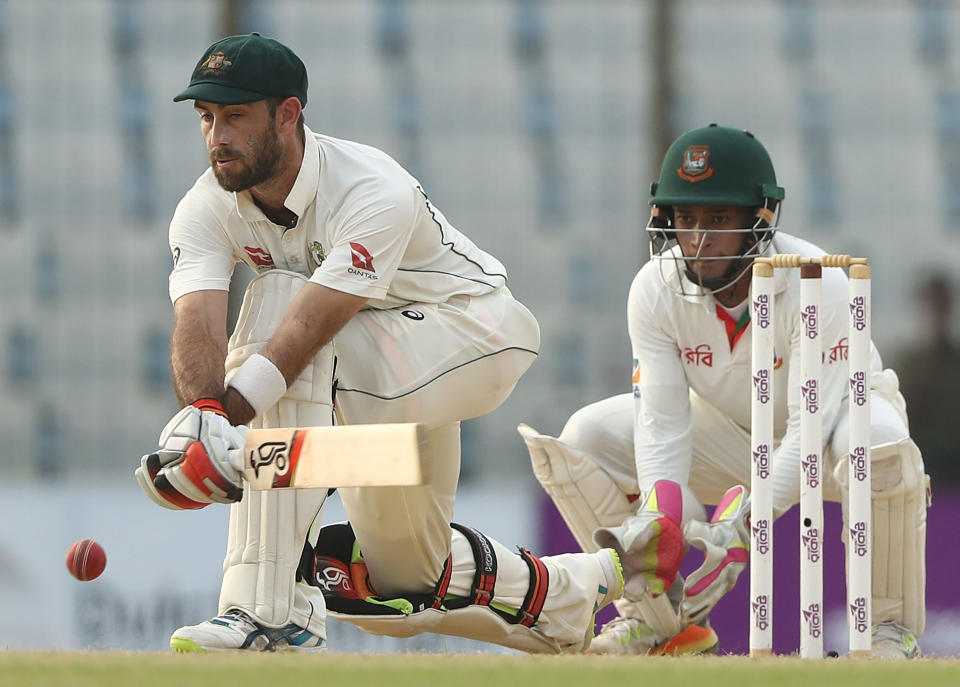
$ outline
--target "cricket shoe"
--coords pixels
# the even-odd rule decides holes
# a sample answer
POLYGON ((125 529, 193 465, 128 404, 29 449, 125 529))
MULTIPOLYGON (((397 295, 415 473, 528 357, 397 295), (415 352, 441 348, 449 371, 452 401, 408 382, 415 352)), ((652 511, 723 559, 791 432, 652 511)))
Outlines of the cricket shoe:
POLYGON ((197 625, 182 627, 174 632, 170 641, 171 650, 178 652, 200 652, 242 650, 255 651, 282 651, 321 652, 326 651, 324 639, 294 624, 289 624, 280 628, 271 628, 261 625, 241 609, 233 608, 220 615, 197 625))
POLYGON ((718 638, 714 630, 706 623, 702 625, 690 625, 674 636, 663 640, 659 639, 654 631, 639 618, 629 617, 618 617, 605 624, 590 646, 589 653, 623 655, 669 655, 673 656, 716 653, 718 646, 718 638))
POLYGON ((689 655, 713 654, 717 652, 719 643, 717 634, 710 626, 707 620, 702 625, 698 624, 689 625, 676 635, 659 644, 649 651, 649 655, 668 655, 672 656, 689 655))
POLYGON ((916 635, 900 625, 892 621, 887 621, 873 626, 872 633, 872 642, 871 657, 886 659, 908 659, 920 657, 920 650, 916 635))

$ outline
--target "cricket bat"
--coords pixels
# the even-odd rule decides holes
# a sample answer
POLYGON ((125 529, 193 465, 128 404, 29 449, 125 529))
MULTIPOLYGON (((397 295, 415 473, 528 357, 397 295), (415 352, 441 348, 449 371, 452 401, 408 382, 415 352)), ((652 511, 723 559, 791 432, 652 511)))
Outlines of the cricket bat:
POLYGON ((252 489, 259 490, 290 488, 318 488, 374 486, 405 486, 422 484, 423 474, 420 449, 423 438, 421 426, 415 423, 394 423, 389 424, 351 425, 298 428, 252 429, 248 431, 244 449, 244 476, 252 489))

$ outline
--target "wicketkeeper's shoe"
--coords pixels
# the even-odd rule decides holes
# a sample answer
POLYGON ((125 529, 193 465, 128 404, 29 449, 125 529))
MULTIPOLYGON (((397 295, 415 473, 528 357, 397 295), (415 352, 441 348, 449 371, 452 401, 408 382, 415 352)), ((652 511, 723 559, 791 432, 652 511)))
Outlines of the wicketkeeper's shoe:
POLYGON ((590 646, 589 653, 629 655, 669 655, 673 656, 717 653, 718 637, 707 621, 702 625, 690 625, 674 636, 660 641, 654 631, 638 618, 628 617, 618 617, 605 624, 590 646))
POLYGON ((872 646, 871 657, 887 659, 908 659, 920 657, 920 650, 916 635, 897 623, 888 621, 873 626, 872 633, 872 646))
POLYGON ((717 652, 719 643, 717 634, 710 626, 708 620, 702 625, 689 625, 678 634, 659 644, 649 651, 649 655, 669 655, 673 656, 705 654, 713 654, 717 652))
POLYGON ((228 610, 223 614, 197 625, 182 627, 174 632, 170 641, 171 649, 178 652, 199 652, 241 650, 256 651, 286 651, 319 652, 326 651, 325 640, 294 624, 289 624, 280 628, 269 628, 258 623, 242 610, 234 608, 228 610))

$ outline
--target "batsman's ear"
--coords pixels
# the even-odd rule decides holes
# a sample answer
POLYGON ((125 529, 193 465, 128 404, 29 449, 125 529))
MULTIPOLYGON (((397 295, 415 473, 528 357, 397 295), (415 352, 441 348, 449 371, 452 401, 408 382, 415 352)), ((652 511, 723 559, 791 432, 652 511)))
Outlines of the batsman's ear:
POLYGON ((278 104, 276 115, 276 119, 278 126, 282 129, 294 129, 297 125, 301 117, 303 109, 302 102, 296 97, 292 96, 284 99, 278 104))

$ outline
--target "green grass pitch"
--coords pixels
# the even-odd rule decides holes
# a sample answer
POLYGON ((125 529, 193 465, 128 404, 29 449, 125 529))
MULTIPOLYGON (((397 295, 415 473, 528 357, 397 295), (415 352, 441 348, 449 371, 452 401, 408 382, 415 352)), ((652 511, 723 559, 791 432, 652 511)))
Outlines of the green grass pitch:
POLYGON ((744 657, 707 657, 675 658, 655 657, 398 654, 227 654, 181 655, 163 653, 67 652, 0 652, 0 685, 7 687, 35 686, 66 687, 238 687, 245 684, 266 687, 356 687, 363 685, 426 687, 436 685, 455 687, 519 685, 525 687, 576 685, 584 687, 653 686, 743 687, 747 685, 782 687, 957 687, 960 683, 960 661, 924 659, 897 662, 832 659, 813 661, 784 657, 757 660, 744 657))

